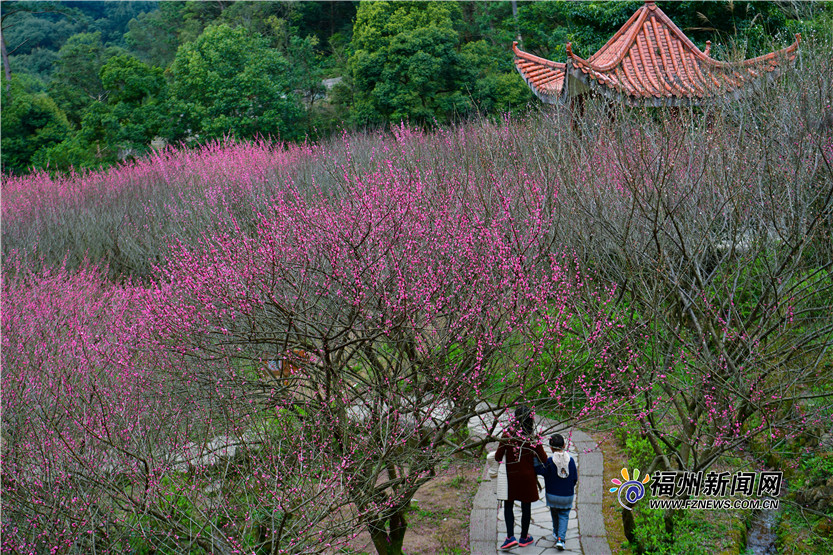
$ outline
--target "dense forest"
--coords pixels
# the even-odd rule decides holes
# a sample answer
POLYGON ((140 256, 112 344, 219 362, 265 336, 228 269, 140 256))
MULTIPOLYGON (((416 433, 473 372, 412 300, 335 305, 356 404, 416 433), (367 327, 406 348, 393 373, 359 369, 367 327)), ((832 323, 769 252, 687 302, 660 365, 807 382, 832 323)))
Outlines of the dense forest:
MULTIPOLYGON (((341 129, 375 128, 402 121, 419 126, 434 126, 480 114, 493 116, 534 106, 532 94, 515 71, 510 47, 513 40, 520 40, 525 50, 556 60, 564 58, 564 44, 570 40, 579 55, 590 56, 637 10, 641 2, 252 2, 221 0, 209 2, 2 2, 3 85, 2 90, 2 168, 9 175, 40 169, 55 171, 98 168, 143 155, 152 148, 170 144, 200 144, 219 138, 315 141, 341 129)), ((660 6, 701 48, 707 39, 715 42, 715 56, 730 59, 753 55, 787 43, 791 33, 823 28, 833 12, 828 4, 776 2, 669 2, 660 6)))

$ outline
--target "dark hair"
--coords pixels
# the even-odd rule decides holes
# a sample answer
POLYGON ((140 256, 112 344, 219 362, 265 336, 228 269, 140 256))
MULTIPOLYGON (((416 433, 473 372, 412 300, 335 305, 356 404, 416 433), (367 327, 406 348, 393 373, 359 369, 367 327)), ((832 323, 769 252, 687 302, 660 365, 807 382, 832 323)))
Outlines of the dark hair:
POLYGON ((558 449, 563 449, 565 445, 564 438, 559 434, 555 434, 550 437, 549 443, 551 447, 558 449))
POLYGON ((521 429, 526 435, 532 437, 534 430, 534 419, 531 410, 523 405, 516 408, 514 415, 517 422, 521 429))

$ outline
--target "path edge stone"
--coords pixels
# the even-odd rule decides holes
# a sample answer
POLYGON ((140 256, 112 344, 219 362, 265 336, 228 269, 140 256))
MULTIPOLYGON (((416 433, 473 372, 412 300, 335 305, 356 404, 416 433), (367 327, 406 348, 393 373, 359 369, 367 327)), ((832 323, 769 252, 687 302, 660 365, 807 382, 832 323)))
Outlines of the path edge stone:
MULTIPOLYGON (((603 480, 603 455, 598 443, 584 431, 572 428, 570 435, 572 450, 580 459, 580 471, 579 475, 576 510, 581 548, 583 553, 594 555, 612 555, 607 539, 602 508, 604 487, 603 480)), ((478 489, 474 499, 470 516, 469 539, 470 552, 474 555, 497 555, 497 547, 495 539, 497 534, 497 518, 496 481, 489 477, 489 465, 485 461, 478 489)), ((485 453, 496 449, 497 442, 487 445, 485 453)))
POLYGON ((602 508, 604 487, 603 478, 603 455, 599 444, 588 434, 582 430, 574 429, 571 434, 571 438, 575 451, 581 459, 581 469, 577 486, 578 490, 577 510, 580 541, 583 553, 597 555, 612 555, 607 539, 602 508))

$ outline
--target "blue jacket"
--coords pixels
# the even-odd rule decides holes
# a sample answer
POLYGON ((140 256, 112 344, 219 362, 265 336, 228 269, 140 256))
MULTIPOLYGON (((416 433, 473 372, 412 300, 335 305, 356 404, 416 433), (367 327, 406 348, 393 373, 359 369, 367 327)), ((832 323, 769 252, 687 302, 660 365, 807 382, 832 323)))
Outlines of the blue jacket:
POLYGON ((535 469, 536 474, 544 476, 547 496, 569 497, 574 495, 574 489, 578 478, 576 465, 574 459, 570 456, 569 469, 569 475, 563 478, 559 476, 557 467, 550 456, 544 465, 536 465, 535 469))

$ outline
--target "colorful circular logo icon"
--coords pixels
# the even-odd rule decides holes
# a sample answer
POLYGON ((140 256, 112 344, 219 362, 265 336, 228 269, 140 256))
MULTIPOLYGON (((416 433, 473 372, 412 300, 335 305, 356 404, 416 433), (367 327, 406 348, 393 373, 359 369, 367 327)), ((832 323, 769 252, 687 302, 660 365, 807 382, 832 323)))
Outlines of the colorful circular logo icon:
POLYGON ((617 498, 621 506, 629 511, 633 509, 628 504, 633 505, 645 496, 645 488, 643 484, 647 484, 651 477, 646 474, 642 480, 638 482, 639 474, 639 470, 634 468, 633 480, 629 476, 628 468, 621 468, 621 474, 625 481, 623 482, 615 478, 611 480, 617 487, 609 488, 611 493, 618 492, 617 498), (623 502, 623 498, 627 503, 623 502))

